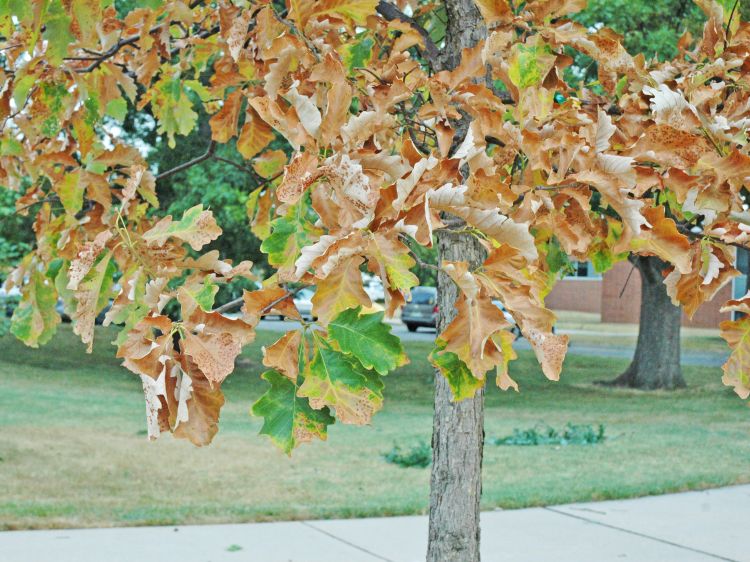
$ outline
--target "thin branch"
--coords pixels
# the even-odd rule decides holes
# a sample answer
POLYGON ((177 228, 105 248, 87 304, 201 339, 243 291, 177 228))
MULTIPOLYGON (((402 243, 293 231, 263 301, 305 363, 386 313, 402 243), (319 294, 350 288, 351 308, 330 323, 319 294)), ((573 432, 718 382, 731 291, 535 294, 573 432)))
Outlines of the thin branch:
MULTIPOLYGON (((302 288, 302 286, 292 291, 287 291, 285 294, 271 302, 260 310, 261 315, 269 311, 282 302, 295 296, 302 288)), ((237 308, 244 303, 244 298, 240 297, 229 302, 214 310, 214 312, 224 313, 229 312, 237 308)))
POLYGON ((272 10, 275 19, 285 26, 295 35, 301 38, 318 62, 321 60, 319 51, 306 35, 302 32, 290 21, 276 13, 275 10, 272 10))
POLYGON ((46 197, 33 202, 15 210, 15 214, 20 214, 35 205, 59 200, 57 195, 50 195, 46 197))
POLYGON ((439 58, 439 49, 426 30, 413 18, 405 14, 395 5, 384 0, 380 0, 376 8, 376 10, 382 17, 388 21, 398 20, 406 23, 412 27, 422 37, 424 44, 425 57, 433 69, 440 69, 439 58))
MULTIPOLYGON (((79 73, 86 73, 91 72, 100 66, 104 62, 115 55, 124 47, 132 45, 139 41, 143 35, 143 33, 125 39, 121 39, 109 49, 103 53, 99 54, 91 64, 85 68, 76 70, 79 73)), ((147 31, 149 35, 158 31, 165 25, 171 25, 170 21, 155 25, 147 31)), ((188 8, 192 9, 202 4, 204 0, 195 0, 189 4, 188 8)))
POLYGON ((212 157, 214 160, 225 163, 234 167, 239 170, 249 174, 253 176, 257 181, 265 181, 253 168, 249 168, 233 161, 213 154, 212 157))
POLYGON ((362 72, 366 72, 368 73, 376 79, 381 85, 385 85, 387 82, 370 69, 363 67, 356 67, 353 69, 362 72))
POLYGON ((634 262, 630 271, 620 292, 618 298, 622 298, 623 295, 628 285, 632 275, 636 267, 635 263, 634 262))
POLYGON ((729 242, 725 241, 719 237, 701 232, 695 232, 678 223, 677 226, 678 231, 687 237, 693 240, 702 239, 706 239, 714 243, 744 249, 748 249, 748 246, 735 242, 729 242))
POLYGON ((564 184, 553 186, 548 186, 536 185, 533 189, 537 191, 553 191, 561 189, 572 188, 582 188, 589 187, 585 184, 579 183, 574 183, 570 184, 564 184))
POLYGON ((726 50, 731 34, 731 24, 737 8, 739 4, 739 0, 735 0, 734 4, 730 13, 726 26, 724 43, 724 47, 726 50))
POLYGON ((212 140, 204 154, 157 175, 155 179, 158 181, 180 172, 200 163, 213 157, 215 149, 215 141, 212 140))
POLYGON ((405 234, 400 234, 399 237, 402 242, 407 246, 412 256, 415 260, 418 266, 424 268, 433 270, 439 273, 440 269, 438 266, 423 261, 417 253, 412 249, 410 242, 411 239, 405 234))

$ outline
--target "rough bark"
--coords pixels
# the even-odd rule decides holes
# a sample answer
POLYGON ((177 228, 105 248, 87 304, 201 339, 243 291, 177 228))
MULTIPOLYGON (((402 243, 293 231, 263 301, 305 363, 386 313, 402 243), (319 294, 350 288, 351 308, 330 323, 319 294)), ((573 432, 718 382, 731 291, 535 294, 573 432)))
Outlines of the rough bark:
MULTIPOLYGON (((428 562, 471 562, 480 560, 479 548, 480 538, 479 513, 484 432, 483 428, 484 406, 484 391, 480 390, 473 398, 453 403, 450 388, 445 378, 437 371, 435 379, 435 395, 432 445, 433 453, 430 493, 429 541, 427 558, 428 562)), ((471 237, 449 233, 442 233, 439 238, 439 251, 442 259, 457 261, 469 261, 474 268, 483 261, 484 251, 476 240, 471 237)), ((457 287, 447 275, 440 273, 438 279, 439 330, 444 329, 455 315, 454 303, 457 295, 457 287)))
POLYGON ((680 344, 681 308, 673 305, 666 291, 662 274, 667 264, 657 257, 634 256, 631 260, 639 271, 641 278, 641 302, 638 340, 633 360, 625 372, 606 384, 647 390, 656 389, 672 389, 686 386, 681 370, 680 361, 680 344))
MULTIPOLYGON (((474 398, 453 403, 450 387, 442 375, 436 371, 432 448, 433 458, 431 475, 428 562, 478 562, 480 558, 479 546, 480 542, 479 509, 481 494, 481 474, 483 446, 484 391, 478 392, 474 398)), ((448 20, 444 50, 441 54, 441 68, 454 69, 460 62, 462 49, 474 45, 485 36, 486 31, 480 14, 473 0, 445 0, 448 20)), ((444 232, 439 235, 438 264, 444 260, 469 262, 472 268, 479 266, 484 260, 484 249, 471 235, 444 232)), ((439 309, 438 330, 442 331, 454 317, 457 288, 447 275, 440 273, 438 277, 438 301, 439 309)), ((455 125, 454 147, 464 138, 469 123, 466 115, 455 125)))

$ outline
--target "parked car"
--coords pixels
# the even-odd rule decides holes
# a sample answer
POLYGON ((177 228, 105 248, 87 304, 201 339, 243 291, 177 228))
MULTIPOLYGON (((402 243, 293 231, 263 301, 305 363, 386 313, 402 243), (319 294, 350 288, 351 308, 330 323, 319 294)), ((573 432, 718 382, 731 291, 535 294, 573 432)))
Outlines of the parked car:
MULTIPOLYGON (((404 307, 402 313, 402 321, 410 332, 414 332, 420 327, 427 327, 436 328, 437 324, 438 309, 437 302, 437 290, 433 287, 424 287, 420 286, 413 289, 411 293, 411 297, 404 307)), ((493 303, 501 310, 507 322, 512 326, 510 330, 517 338, 521 337, 521 331, 512 316, 504 307, 502 302, 498 299, 493 299, 493 303)))
POLYGON ((434 287, 419 286, 412 289, 410 297, 408 301, 403 308, 401 319, 410 332, 414 332, 420 327, 425 327, 436 328, 438 311, 437 300, 437 289, 434 287))

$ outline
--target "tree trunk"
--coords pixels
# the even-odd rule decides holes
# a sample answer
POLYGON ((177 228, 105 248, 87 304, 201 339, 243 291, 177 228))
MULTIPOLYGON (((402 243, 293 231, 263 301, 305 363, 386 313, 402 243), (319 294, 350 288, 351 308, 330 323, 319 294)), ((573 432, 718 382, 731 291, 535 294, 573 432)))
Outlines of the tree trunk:
POLYGON ((673 305, 667 293, 662 274, 667 264, 655 256, 634 256, 631 260, 639 270, 641 278, 641 302, 638 340, 633 360, 627 370, 607 384, 647 390, 654 389, 672 389, 686 386, 681 370, 680 361, 680 346, 681 308, 673 305))
MULTIPOLYGON (((430 493, 429 539, 427 558, 428 562, 470 562, 479 561, 480 529, 479 525, 483 445, 484 389, 478 391, 474 398, 453 403, 450 387, 442 373, 436 372, 432 446, 433 454, 430 493)), ((484 250, 473 237, 444 232, 439 235, 439 253, 442 259, 454 261, 468 261, 474 268, 483 262, 484 250)), ((438 299, 439 311, 438 330, 442 331, 450 322, 455 315, 454 303, 458 292, 456 285, 446 274, 441 272, 438 277, 438 299)))
MULTIPOLYGON (((430 494, 429 538, 427 562, 478 562, 480 558, 480 541, 479 510, 481 494, 481 474, 484 432, 484 391, 480 390, 473 398, 453 403, 450 387, 442 374, 436 372, 432 447, 433 453, 430 494)), ((445 0, 448 21, 444 48, 441 53, 441 66, 445 69, 453 69, 460 63, 462 49, 473 46, 487 35, 484 23, 473 0, 445 0)), ((471 268, 476 268, 484 261, 485 253, 480 243, 471 235, 441 232, 438 237, 438 264, 444 260, 469 262, 471 268)), ((438 276, 439 333, 447 326, 456 314, 454 304, 459 290, 448 276, 441 272, 438 276)), ((455 124, 454 149, 464 138, 469 125, 469 117, 465 116, 455 124)))

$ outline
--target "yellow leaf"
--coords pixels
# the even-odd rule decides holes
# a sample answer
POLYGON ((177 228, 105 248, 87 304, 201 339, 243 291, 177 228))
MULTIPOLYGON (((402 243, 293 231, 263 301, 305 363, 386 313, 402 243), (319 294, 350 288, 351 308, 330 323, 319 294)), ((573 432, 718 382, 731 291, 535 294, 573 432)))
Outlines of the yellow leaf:
POLYGON ((237 141, 237 149, 245 159, 251 159, 262 151, 275 137, 273 129, 260 118, 255 110, 250 107, 246 115, 246 120, 243 126, 237 141))
POLYGON ((363 288, 360 267, 364 260, 361 256, 353 256, 339 263, 337 267, 324 279, 318 282, 316 293, 312 298, 313 310, 313 315, 318 317, 322 324, 326 324, 344 310, 360 306, 367 307, 371 306, 371 300, 363 288))

